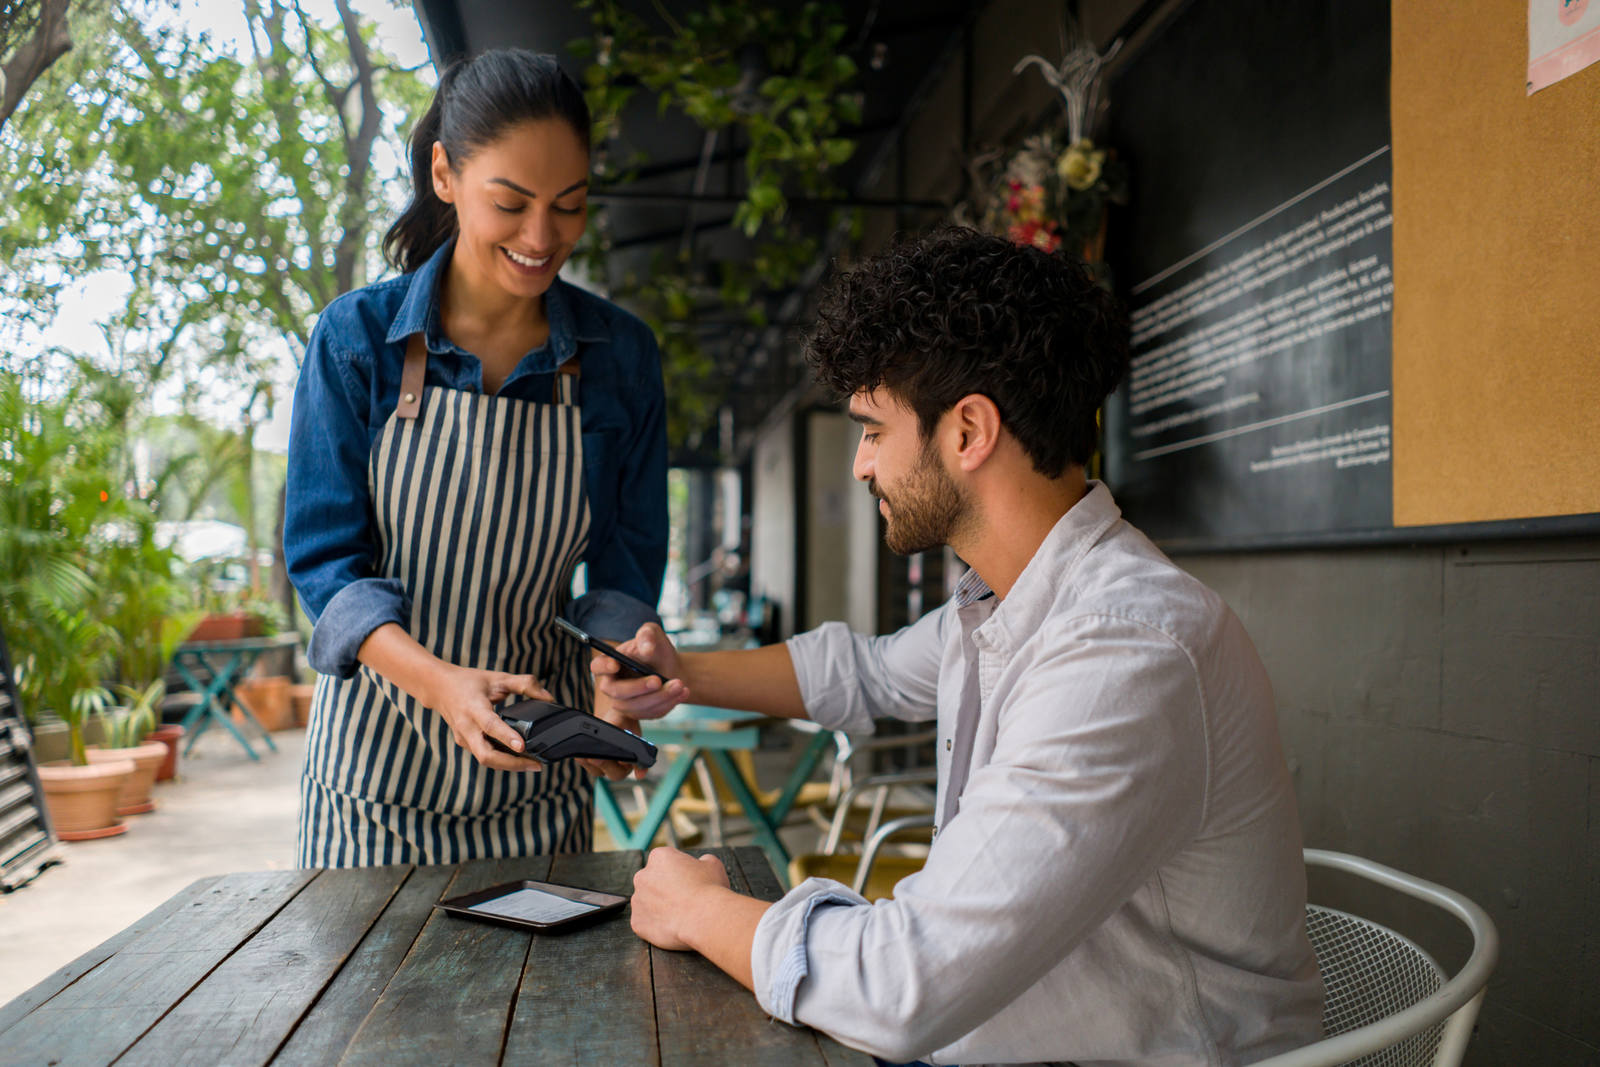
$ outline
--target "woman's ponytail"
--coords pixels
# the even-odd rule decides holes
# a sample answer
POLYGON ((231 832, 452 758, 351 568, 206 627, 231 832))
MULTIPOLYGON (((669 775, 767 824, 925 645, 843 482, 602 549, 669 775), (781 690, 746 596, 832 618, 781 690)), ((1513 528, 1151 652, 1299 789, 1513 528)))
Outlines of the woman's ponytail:
POLYGON ((432 146, 441 139, 444 102, 449 87, 462 66, 459 61, 450 66, 441 76, 432 101, 414 129, 408 145, 413 188, 410 202, 385 235, 383 245, 384 257, 401 272, 408 273, 419 269, 456 231, 456 216, 453 207, 440 199, 434 191, 432 175, 432 146))
POLYGON ((521 121, 560 118, 573 128, 587 149, 590 139, 590 115, 580 86, 548 56, 521 49, 499 49, 450 65, 441 75, 432 102, 415 127, 409 143, 413 187, 411 201, 384 237, 383 248, 386 259, 403 273, 417 270, 458 230, 455 209, 438 198, 431 181, 433 144, 443 143, 452 167, 459 167, 472 151, 490 142, 521 121))

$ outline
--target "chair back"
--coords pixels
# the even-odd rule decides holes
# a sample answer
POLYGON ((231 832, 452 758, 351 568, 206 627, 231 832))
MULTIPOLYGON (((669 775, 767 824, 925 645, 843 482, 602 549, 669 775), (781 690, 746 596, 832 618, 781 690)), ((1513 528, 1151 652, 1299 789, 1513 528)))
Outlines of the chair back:
POLYGON ((1498 954, 1498 932, 1483 909, 1460 893, 1368 860, 1329 851, 1306 849, 1306 865, 1339 870, 1431 904, 1461 921, 1473 938, 1472 952, 1457 974, 1447 977, 1427 953, 1403 936, 1375 922, 1318 905, 1307 905, 1308 932, 1326 988, 1323 1040, 1258 1062, 1257 1067, 1333 1067, 1351 1063, 1370 1067, 1454 1067, 1461 1061, 1498 954))
MULTIPOLYGON (((1445 974, 1426 952, 1409 940, 1377 923, 1324 906, 1307 906, 1307 930, 1325 986, 1324 1033, 1330 1037, 1373 1023, 1417 1004, 1436 993, 1446 980, 1445 974)), ((1362 1058, 1358 1063, 1386 1067, 1432 1067, 1444 1025, 1441 1021, 1385 1050, 1362 1058)))

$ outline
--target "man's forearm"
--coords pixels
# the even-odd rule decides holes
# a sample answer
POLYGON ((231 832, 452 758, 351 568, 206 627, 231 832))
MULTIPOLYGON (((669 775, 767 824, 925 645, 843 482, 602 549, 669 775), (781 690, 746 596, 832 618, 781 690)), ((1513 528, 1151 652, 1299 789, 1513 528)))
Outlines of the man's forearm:
POLYGON ((756 929, 771 904, 727 889, 716 888, 698 892, 681 927, 684 939, 690 946, 747 988, 754 990, 751 955, 756 929))
POLYGON ((779 718, 806 718, 806 713, 795 669, 787 646, 781 643, 755 649, 680 654, 680 666, 693 703, 758 712, 779 718))

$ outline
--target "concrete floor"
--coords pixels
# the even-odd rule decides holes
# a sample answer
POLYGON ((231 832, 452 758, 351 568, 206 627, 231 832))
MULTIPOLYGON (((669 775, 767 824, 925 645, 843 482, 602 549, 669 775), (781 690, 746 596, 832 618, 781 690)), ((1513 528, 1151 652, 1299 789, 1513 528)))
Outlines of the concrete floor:
MULTIPOLYGON (((299 779, 304 753, 303 730, 275 732, 276 754, 263 751, 260 762, 250 760, 231 737, 216 730, 201 736, 192 754, 181 761, 178 780, 156 786, 157 811, 129 818, 129 831, 115 838, 61 845, 65 862, 48 868, 29 885, 0 897, 0 1004, 4 1004, 89 949, 112 936, 198 878, 211 875, 293 867, 299 779)), ((756 775, 762 783, 781 782, 794 756, 790 747, 756 751, 756 775)), ((814 849, 819 837, 816 827, 798 813, 780 833, 791 854, 814 849)), ((728 844, 750 844, 743 819, 729 818, 724 836, 728 844)), ((602 826, 597 825, 596 850, 616 847, 602 826)), ((691 834, 684 846, 703 843, 699 834, 691 834)), ((632 797, 623 796, 623 807, 632 814, 632 797)))

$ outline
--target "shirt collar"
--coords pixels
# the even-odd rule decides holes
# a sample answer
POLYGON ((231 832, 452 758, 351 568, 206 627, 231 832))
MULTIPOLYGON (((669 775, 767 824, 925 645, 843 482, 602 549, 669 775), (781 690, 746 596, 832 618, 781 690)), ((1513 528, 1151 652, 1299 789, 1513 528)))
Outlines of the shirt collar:
MULTIPOLYGON (((407 292, 385 339, 390 343, 400 343, 414 333, 423 332, 429 354, 469 355, 446 338, 442 332, 438 293, 457 238, 451 236, 411 275, 407 292)), ((550 327, 549 350, 554 357, 550 370, 572 358, 579 342, 593 343, 605 340, 607 336, 603 320, 590 301, 578 300, 570 284, 557 277, 545 294, 545 307, 550 327)))
POLYGON ((1120 518, 1120 511, 1104 483, 1090 479, 1086 494, 1058 520, 1021 573, 1009 593, 975 634, 975 641, 997 652, 1016 647, 1023 639, 1037 631, 1057 602, 1073 571, 1087 553, 1120 518))

